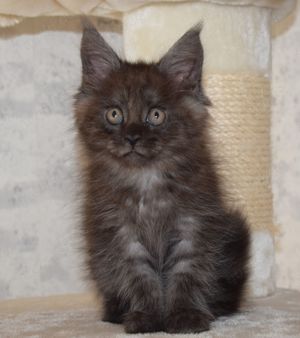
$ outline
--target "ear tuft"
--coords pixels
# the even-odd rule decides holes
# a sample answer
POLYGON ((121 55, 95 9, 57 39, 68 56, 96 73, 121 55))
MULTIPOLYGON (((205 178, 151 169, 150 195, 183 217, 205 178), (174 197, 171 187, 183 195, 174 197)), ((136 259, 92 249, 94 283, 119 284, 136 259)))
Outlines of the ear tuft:
POLYGON ((121 63, 120 59, 110 46, 106 42, 93 25, 85 16, 82 18, 83 32, 81 43, 82 76, 83 86, 85 85, 93 87, 97 87, 105 77, 107 77, 111 71, 119 68, 121 63))
POLYGON ((201 80, 203 60, 203 50, 199 35, 202 29, 202 24, 198 23, 183 35, 168 51, 162 58, 159 63, 159 69, 162 71, 167 73, 184 88, 194 90, 198 88, 199 91, 201 87, 201 80))

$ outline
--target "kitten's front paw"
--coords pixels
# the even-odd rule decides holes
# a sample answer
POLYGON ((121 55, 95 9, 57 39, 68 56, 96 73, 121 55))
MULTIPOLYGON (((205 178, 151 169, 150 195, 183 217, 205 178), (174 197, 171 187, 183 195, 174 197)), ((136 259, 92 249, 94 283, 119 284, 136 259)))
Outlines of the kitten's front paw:
POLYGON ((136 312, 130 312, 125 315, 124 320, 125 329, 126 333, 135 333, 156 332, 162 330, 160 320, 158 316, 154 314, 150 314, 138 311, 134 311, 136 312))
POLYGON ((198 310, 192 309, 182 309, 173 312, 167 317, 166 324, 166 332, 171 333, 197 333, 209 330, 210 326, 210 317, 198 310))

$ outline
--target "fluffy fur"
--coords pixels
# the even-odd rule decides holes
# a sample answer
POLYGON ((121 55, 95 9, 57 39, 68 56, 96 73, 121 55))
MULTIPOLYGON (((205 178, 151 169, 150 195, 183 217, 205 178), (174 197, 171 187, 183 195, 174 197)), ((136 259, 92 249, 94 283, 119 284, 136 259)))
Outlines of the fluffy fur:
POLYGON ((84 231, 87 247, 89 269, 96 286, 104 301, 104 320, 116 323, 124 323, 126 332, 132 333, 164 330, 168 332, 200 332, 209 329, 210 324, 217 316, 231 314, 239 308, 248 274, 247 269, 249 238, 247 225, 240 213, 227 210, 224 203, 217 174, 208 146, 208 115, 206 106, 210 103, 202 91, 201 78, 203 52, 199 37, 200 27, 195 27, 186 33, 157 64, 128 63, 120 59, 91 24, 84 28, 81 51, 83 75, 81 88, 76 96, 75 114, 78 131, 88 159, 88 166, 86 170, 86 199, 84 209, 84 231), (165 114, 164 122, 157 126, 150 124, 147 117, 151 109, 157 109, 165 114), (117 109, 123 113, 123 123, 116 125, 111 124, 106 115, 110 109, 117 109))

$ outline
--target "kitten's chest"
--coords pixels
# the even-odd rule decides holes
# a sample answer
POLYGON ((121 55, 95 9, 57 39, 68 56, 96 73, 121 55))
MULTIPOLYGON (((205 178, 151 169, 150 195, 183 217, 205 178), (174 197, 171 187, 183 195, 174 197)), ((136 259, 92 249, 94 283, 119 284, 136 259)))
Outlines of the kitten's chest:
POLYGON ((159 172, 152 170, 148 170, 150 171, 145 171, 135 177, 135 182, 134 182, 136 197, 134 207, 134 215, 136 222, 142 226, 146 227, 148 225, 152 227, 158 226, 162 226, 161 222, 165 223, 166 214, 167 216, 170 211, 172 203, 172 199, 166 187, 166 182, 163 176, 159 172))
POLYGON ((173 199, 168 191, 164 178, 157 172, 149 171, 151 172, 145 172, 141 176, 135 177, 134 188, 134 194, 132 195, 128 194, 127 198, 128 212, 128 224, 138 241, 142 243, 153 256, 162 257, 172 228, 172 218, 174 218, 175 214, 173 206, 173 199))

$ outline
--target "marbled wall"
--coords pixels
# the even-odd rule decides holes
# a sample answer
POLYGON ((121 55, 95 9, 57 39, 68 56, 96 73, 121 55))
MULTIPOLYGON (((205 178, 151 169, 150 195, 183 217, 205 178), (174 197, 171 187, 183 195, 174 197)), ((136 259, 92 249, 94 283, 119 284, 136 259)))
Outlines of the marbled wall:
MULTIPOLYGON (((0 30, 0 192, 0 298, 51 294, 78 291, 83 289, 84 275, 81 268, 79 230, 79 217, 77 196, 79 190, 74 145, 74 134, 72 126, 72 97, 80 83, 81 69, 79 55, 81 28, 79 20, 73 19, 39 19, 26 21, 12 28, 0 30)), ((106 22, 102 22, 99 28, 111 44, 120 50, 122 44, 119 25, 106 22)))
MULTIPOLYGON (((80 253, 78 199, 79 191, 72 125, 72 97, 80 81, 80 62, 79 58, 80 26, 78 19, 30 19, 14 27, 0 30, 0 251, 0 298, 5 298, 82 291, 85 285, 80 253)), ((299 153, 300 139, 300 96, 298 102, 298 92, 300 88, 300 67, 298 62, 300 50, 300 18, 290 30, 274 40, 273 70, 274 74, 273 157, 274 161, 273 180, 275 216, 282 229, 277 257, 279 286, 291 286, 300 289, 300 251, 299 215, 300 157, 299 153)), ((101 30, 107 39, 119 52, 122 48, 121 28, 118 24, 99 21, 101 30)))
POLYGON ((300 289, 300 7, 298 2, 298 10, 275 29, 275 37, 273 41, 273 89, 273 121, 272 132, 273 154, 273 180, 274 208, 275 220, 279 227, 279 233, 277 237, 277 252, 276 256, 277 266, 277 282, 278 286, 290 288, 300 289))

